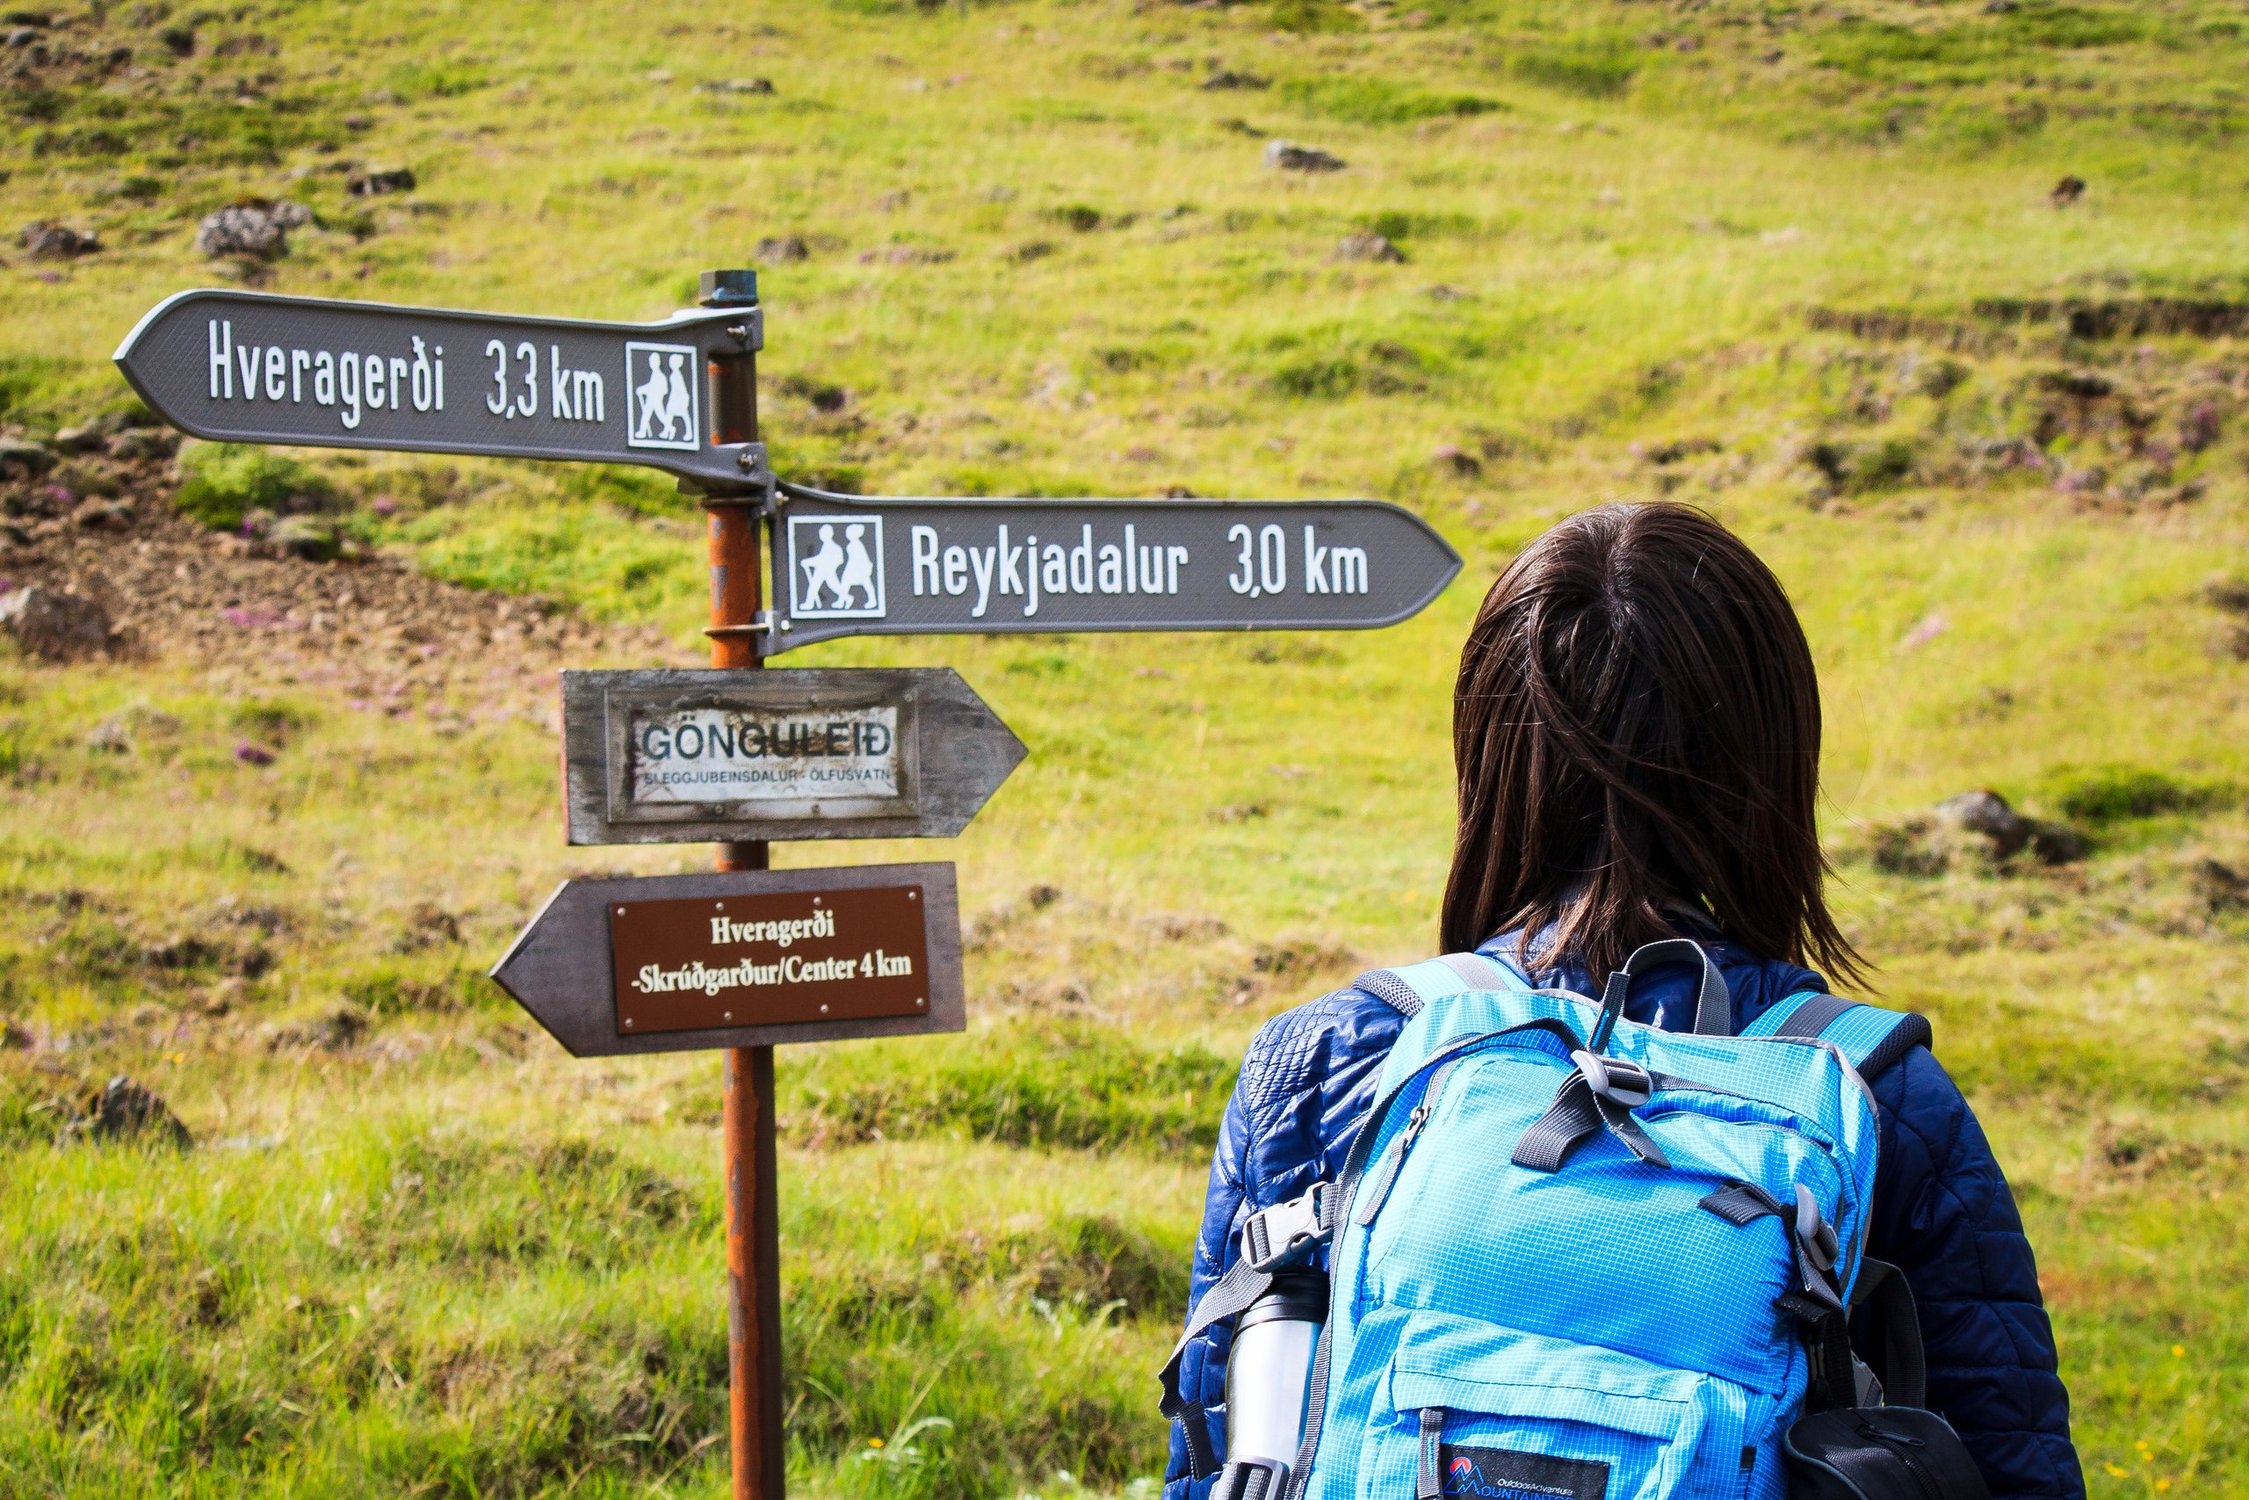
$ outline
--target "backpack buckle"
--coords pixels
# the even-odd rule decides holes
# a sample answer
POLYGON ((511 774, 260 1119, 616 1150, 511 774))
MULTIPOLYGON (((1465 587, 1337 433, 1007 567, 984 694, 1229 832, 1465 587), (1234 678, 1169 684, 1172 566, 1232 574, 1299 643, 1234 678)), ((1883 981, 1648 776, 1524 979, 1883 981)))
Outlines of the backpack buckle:
POLYGON ((1327 1241, 1332 1235, 1331 1209, 1333 1186, 1321 1181, 1298 1198, 1260 1210, 1245 1221, 1241 1234, 1242 1259, 1259 1272, 1277 1271, 1309 1258, 1310 1248, 1327 1241))
POLYGON ((1596 1097, 1607 1100, 1627 1110, 1646 1104, 1654 1091, 1653 1077, 1645 1067, 1623 1059, 1603 1057, 1581 1048, 1570 1055, 1596 1097))
POLYGON ((1812 1192, 1800 1183, 1795 1190, 1795 1209, 1793 1217, 1793 1232, 1813 1266, 1822 1273, 1832 1272, 1840 1253, 1839 1240, 1833 1227, 1825 1222, 1812 1192))

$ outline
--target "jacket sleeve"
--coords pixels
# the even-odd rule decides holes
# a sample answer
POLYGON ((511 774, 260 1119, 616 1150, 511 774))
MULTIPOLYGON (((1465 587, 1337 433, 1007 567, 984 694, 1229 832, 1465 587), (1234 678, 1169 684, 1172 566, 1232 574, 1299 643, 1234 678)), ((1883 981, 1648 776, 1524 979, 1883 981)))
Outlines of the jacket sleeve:
MULTIPOLYGON (((1317 1181, 1335 1176, 1370 1100, 1377 1075, 1404 1019, 1376 998, 1345 990, 1286 1012, 1266 1023, 1251 1042, 1222 1121, 1191 1268, 1190 1309, 1237 1259, 1240 1226, 1249 1214, 1303 1194, 1317 1181)), ((1191 1340, 1181 1356, 1180 1389, 1189 1402, 1201 1405, 1214 1450, 1225 1452, 1224 1381, 1232 1329, 1223 1323, 1191 1340)), ((1176 1420, 1171 1427, 1163 1500, 1206 1500, 1212 1479, 1190 1480, 1183 1426, 1176 1420)))
POLYGON ((1881 1153, 1868 1253, 1902 1269, 1917 1305, 1928 1366, 1928 1404, 1958 1430, 1996 1500, 2082 1500, 2085 1484, 2069 1434, 2067 1393, 2059 1377, 2055 1340, 2042 1302, 2033 1253, 2003 1173, 1965 1098, 1930 1051, 1918 1047, 1872 1081, 1882 1125, 1881 1153))

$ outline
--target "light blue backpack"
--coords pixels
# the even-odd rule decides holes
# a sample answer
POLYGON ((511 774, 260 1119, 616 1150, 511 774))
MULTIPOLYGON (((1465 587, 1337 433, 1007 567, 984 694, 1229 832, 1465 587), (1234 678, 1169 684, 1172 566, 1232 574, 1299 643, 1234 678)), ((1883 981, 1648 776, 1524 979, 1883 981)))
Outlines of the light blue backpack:
MULTIPOLYGON (((1288 1478, 1288 1500, 1775 1500, 1787 1493, 1781 1441, 1813 1390, 1825 1407, 1860 1405, 1869 1382, 1850 1354, 1844 1317, 1858 1288, 1879 1137, 1875 1107, 1862 1079, 1929 1039, 1925 1020, 1821 995, 1789 996, 1735 1038, 1724 981, 1698 945, 1681 938, 1641 947, 1598 1000, 1538 989, 1484 957, 1459 954, 1357 981, 1409 1015, 1339 1182, 1264 1215, 1293 1225, 1294 1250, 1251 1232, 1244 1261, 1206 1295, 1194 1321, 1250 1301, 1273 1271, 1332 1233, 1330 1312, 1312 1369, 1303 1441, 1288 1478), (1671 1033, 1620 1019, 1632 976, 1683 959, 1702 968, 1695 1033, 1671 1033)), ((1918 1367, 1892 1378, 1919 1387, 1918 1367)))

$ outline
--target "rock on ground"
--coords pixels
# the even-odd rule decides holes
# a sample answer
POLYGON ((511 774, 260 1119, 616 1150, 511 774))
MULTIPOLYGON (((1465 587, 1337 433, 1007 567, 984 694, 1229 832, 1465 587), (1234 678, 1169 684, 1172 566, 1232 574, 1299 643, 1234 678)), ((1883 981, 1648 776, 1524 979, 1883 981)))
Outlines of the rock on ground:
POLYGON ((1330 172, 1344 169, 1347 164, 1341 159, 1324 150, 1299 144, 1283 139, 1276 138, 1268 141, 1264 149, 1263 159, 1266 166, 1281 170, 1308 172, 1330 172))
POLYGON ((382 169, 372 168, 353 172, 347 179, 346 191, 348 195, 362 197, 414 191, 418 184, 416 174, 408 167, 382 169))
POLYGON ((147 1138, 184 1150, 193 1146, 193 1136, 159 1095, 124 1075, 116 1075, 86 1103, 85 1114, 68 1128, 68 1134, 99 1139, 124 1139, 147 1138))
POLYGON ((38 221, 25 227, 19 239, 31 260, 69 260, 95 253, 100 247, 97 234, 92 231, 83 231, 50 221, 38 221))
POLYGON ((2066 864, 2084 857, 2091 847, 2084 836, 2068 826, 2023 816, 1992 790, 1977 789, 1955 795, 1936 805, 1928 814, 1878 831, 1872 852, 1876 866, 1897 874, 1932 875, 1944 872, 1960 857, 1988 866, 2000 865, 2026 852, 2038 863, 2046 865, 2066 864))
POLYGON ((1402 263, 1407 259, 1402 251, 1387 237, 1378 233, 1362 231, 1346 235, 1339 241, 1334 258, 1341 260, 1360 260, 1391 263, 1402 263))
POLYGON ((195 242, 197 252, 213 258, 236 257, 275 259, 286 253, 288 230, 311 222, 311 211, 302 204, 291 202, 274 203, 250 202, 227 206, 205 217, 199 224, 195 242))
POLYGON ((41 661, 63 663, 108 653, 114 635, 108 613, 98 602, 73 593, 34 585, 0 594, 0 627, 25 654, 41 661))

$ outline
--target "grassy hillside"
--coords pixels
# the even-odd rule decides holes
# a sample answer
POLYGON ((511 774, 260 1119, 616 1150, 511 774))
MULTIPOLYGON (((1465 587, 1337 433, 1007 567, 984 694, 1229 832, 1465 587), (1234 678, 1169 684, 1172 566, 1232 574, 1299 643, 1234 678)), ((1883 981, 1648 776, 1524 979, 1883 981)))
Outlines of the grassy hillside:
MULTIPOLYGON (((1481 589, 1520 541, 1587 502, 1665 495, 1709 506, 1775 562, 1806 618, 1827 692, 1827 827, 1849 931, 1880 964, 1884 1000, 1924 1010, 2015 1180, 2057 1325, 2095 1495, 2231 1495, 2249 1487, 2249 1264, 2236 1185, 2249 1151, 2249 467, 2248 23, 2222 3, 1471 3, 571 4, 362 0, 206 8, 55 1, 53 23, 0 55, 0 228, 50 221, 99 236, 95 253, 0 267, 0 425, 30 441, 128 404, 106 355, 149 303, 190 284, 636 319, 681 306, 705 266, 760 264, 768 307, 764 419, 782 473, 875 492, 1388 497, 1428 515, 1469 559, 1461 583, 1415 623, 1375 635, 838 643, 791 663, 951 663, 1017 727, 1033 757, 954 845, 790 847, 783 864, 953 857, 971 924, 968 1036, 793 1051, 782 1062, 791 1484, 812 1495, 947 1497, 1144 1492, 1162 1463, 1152 1378, 1184 1304, 1185 1254, 1233 1061, 1259 1021, 1355 971, 1429 952, 1449 840, 1448 676, 1481 589), (2079 836, 2079 858, 1998 857, 1925 822, 1937 799, 1983 785, 2079 836), (299 201, 313 216, 271 262, 206 261, 192 244, 202 214, 244 199, 299 201), (1274 139, 1320 148, 1346 165, 1308 174, 1264 165, 1274 139), (354 194, 367 169, 399 167, 412 191, 354 194)), ((70 667, 0 663, 0 1491, 37 1495, 713 1495, 725 1492, 716 1059, 569 1062, 480 977, 522 918, 569 872, 694 868, 703 852, 564 849, 547 712, 515 624, 429 630, 378 616, 334 646, 201 594, 149 616, 141 659, 70 667), (197 1138, 188 1154, 71 1129, 113 1073, 154 1088, 197 1138)), ((640 473, 309 453, 281 492, 331 491, 350 539, 444 579, 575 607, 590 665, 649 660, 642 624, 692 651, 702 594, 698 515, 640 473)), ((67 455, 35 479, 0 458, 0 579, 61 578, 96 543, 130 556, 173 490, 160 466, 67 455), (138 518, 111 543, 66 518, 107 489, 138 518)), ((304 564, 339 610, 367 612, 369 566, 304 564)), ((242 462, 191 448, 180 462, 241 484, 242 462)))

